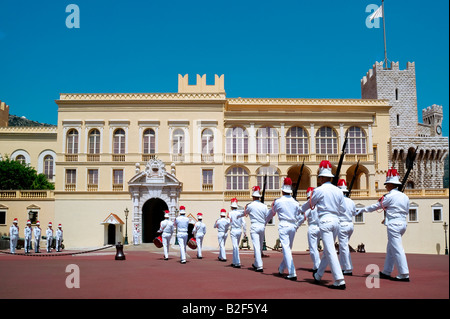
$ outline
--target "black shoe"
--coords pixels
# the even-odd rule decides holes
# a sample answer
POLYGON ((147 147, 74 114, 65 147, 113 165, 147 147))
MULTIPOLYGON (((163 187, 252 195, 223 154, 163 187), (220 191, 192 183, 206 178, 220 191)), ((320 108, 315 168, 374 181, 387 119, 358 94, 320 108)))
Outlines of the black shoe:
POLYGON ((343 273, 344 276, 352 276, 352 272, 347 272, 349 273, 343 273))
POLYGON ((202 259, 202 257, 198 257, 197 255, 197 259, 202 259))
POLYGON ((289 277, 287 276, 283 277, 288 280, 295 281, 297 280, 297 276, 289 277))
POLYGON ((337 285, 339 286, 333 285, 328 286, 328 288, 333 289, 340 290, 344 290, 346 289, 346 285, 344 284, 340 285, 337 285))
POLYGON ((164 260, 168 260, 168 258, 164 258, 164 260))
POLYGON ((409 276, 408 278, 402 278, 392 277, 392 280, 395 281, 406 282, 410 282, 409 276))
POLYGON ((182 264, 186 264, 186 261, 184 260, 180 262, 182 264))
POLYGON ((312 275, 314 280, 314 284, 320 284, 320 281, 316 279, 315 274, 317 271, 317 270, 312 274, 314 275, 312 275))
POLYGON ((255 272, 263 272, 263 268, 259 268, 261 269, 255 269, 255 272))
POLYGON ((253 269, 255 269, 256 271, 257 267, 253 264, 252 265, 253 269))
POLYGON ((393 278, 389 275, 387 275, 383 273, 380 271, 379 274, 379 278, 382 279, 387 279, 392 280, 393 278))

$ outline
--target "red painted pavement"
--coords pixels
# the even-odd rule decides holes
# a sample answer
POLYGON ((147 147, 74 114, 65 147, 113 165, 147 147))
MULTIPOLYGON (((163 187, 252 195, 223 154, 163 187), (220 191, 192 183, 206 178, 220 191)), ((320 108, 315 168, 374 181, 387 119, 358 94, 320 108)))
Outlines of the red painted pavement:
POLYGON ((161 254, 162 250, 138 251, 124 247, 126 260, 115 260, 115 248, 87 254, 69 255, 53 257, 19 256, 0 254, 0 299, 90 299, 94 298, 183 299, 188 297, 192 299, 327 299, 353 298, 358 299, 449 299, 449 257, 442 255, 427 255, 411 254, 407 255, 411 279, 409 283, 380 280, 380 288, 367 288, 366 281, 373 284, 373 278, 368 278, 370 271, 365 272, 368 265, 375 264, 382 270, 385 254, 379 253, 351 253, 354 268, 353 276, 345 278, 347 289, 343 291, 330 290, 326 285, 332 284, 332 276, 328 269, 323 278, 324 285, 313 284, 312 273, 308 271, 313 265, 307 252, 294 252, 294 262, 297 269, 298 280, 294 282, 275 276, 283 254, 275 251, 267 251, 268 258, 263 258, 265 272, 257 273, 252 270, 253 256, 252 251, 242 251, 241 255, 242 269, 235 269, 230 266, 232 258, 231 251, 227 251, 228 262, 217 261, 217 251, 204 251, 204 258, 200 260, 195 258, 195 251, 188 249, 189 257, 186 264, 179 264, 179 252, 173 249, 170 260, 164 261, 161 254), (78 265, 80 273, 80 288, 66 288, 66 278, 73 274, 66 271, 66 267, 72 264, 78 265))

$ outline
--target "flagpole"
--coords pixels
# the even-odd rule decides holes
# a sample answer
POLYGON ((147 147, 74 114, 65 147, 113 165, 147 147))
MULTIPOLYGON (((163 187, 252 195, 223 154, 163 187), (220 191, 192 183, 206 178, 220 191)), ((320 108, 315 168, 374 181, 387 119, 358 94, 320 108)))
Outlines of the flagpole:
POLYGON ((383 24, 384 42, 384 56, 385 56, 384 60, 385 66, 384 68, 386 69, 388 68, 387 61, 387 57, 386 40, 386 34, 385 21, 384 4, 384 0, 382 0, 382 14, 383 24))

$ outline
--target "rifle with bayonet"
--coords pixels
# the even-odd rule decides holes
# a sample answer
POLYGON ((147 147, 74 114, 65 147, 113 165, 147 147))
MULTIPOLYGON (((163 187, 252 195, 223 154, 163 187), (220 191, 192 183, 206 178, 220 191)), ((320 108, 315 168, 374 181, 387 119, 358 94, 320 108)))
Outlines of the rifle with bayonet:
POLYGON ((401 186, 399 187, 399 191, 404 192, 409 175, 413 167, 415 159, 416 159, 417 151, 419 146, 417 146, 413 154, 409 153, 407 157, 406 158, 406 166, 407 170, 403 179, 402 182, 401 186))
POLYGON ((339 161, 337 169, 333 179, 332 182, 333 185, 337 186, 343 161, 345 155, 345 151, 348 139, 347 133, 345 136, 344 144, 343 142, 342 150, 339 161))
POLYGON ((357 176, 357 172, 359 167, 359 163, 360 161, 359 159, 358 161, 355 168, 353 177, 352 178, 351 182, 348 189, 347 197, 350 198, 351 192, 355 181, 357 176))
POLYGON ((296 199, 297 195, 297 194, 301 180, 302 176, 302 174, 304 167, 304 158, 303 161, 302 165, 300 169, 300 172, 298 177, 296 186, 293 192, 293 196, 291 196, 295 199, 296 199))

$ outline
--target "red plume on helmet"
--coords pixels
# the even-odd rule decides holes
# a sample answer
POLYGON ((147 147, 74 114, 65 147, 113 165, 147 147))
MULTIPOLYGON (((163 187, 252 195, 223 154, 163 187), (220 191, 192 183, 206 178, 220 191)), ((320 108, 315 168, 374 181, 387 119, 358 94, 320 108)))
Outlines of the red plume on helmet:
POLYGON ((332 167, 331 163, 327 160, 323 160, 323 162, 322 160, 319 166, 319 168, 332 168, 332 167))
POLYGON ((291 178, 287 177, 284 179, 284 185, 292 185, 292 181, 291 178))
POLYGON ((399 179, 399 175, 397 170, 395 168, 391 167, 391 169, 389 169, 386 175, 386 180, 384 184, 388 184, 388 183, 392 184, 401 185, 401 183, 399 179))

